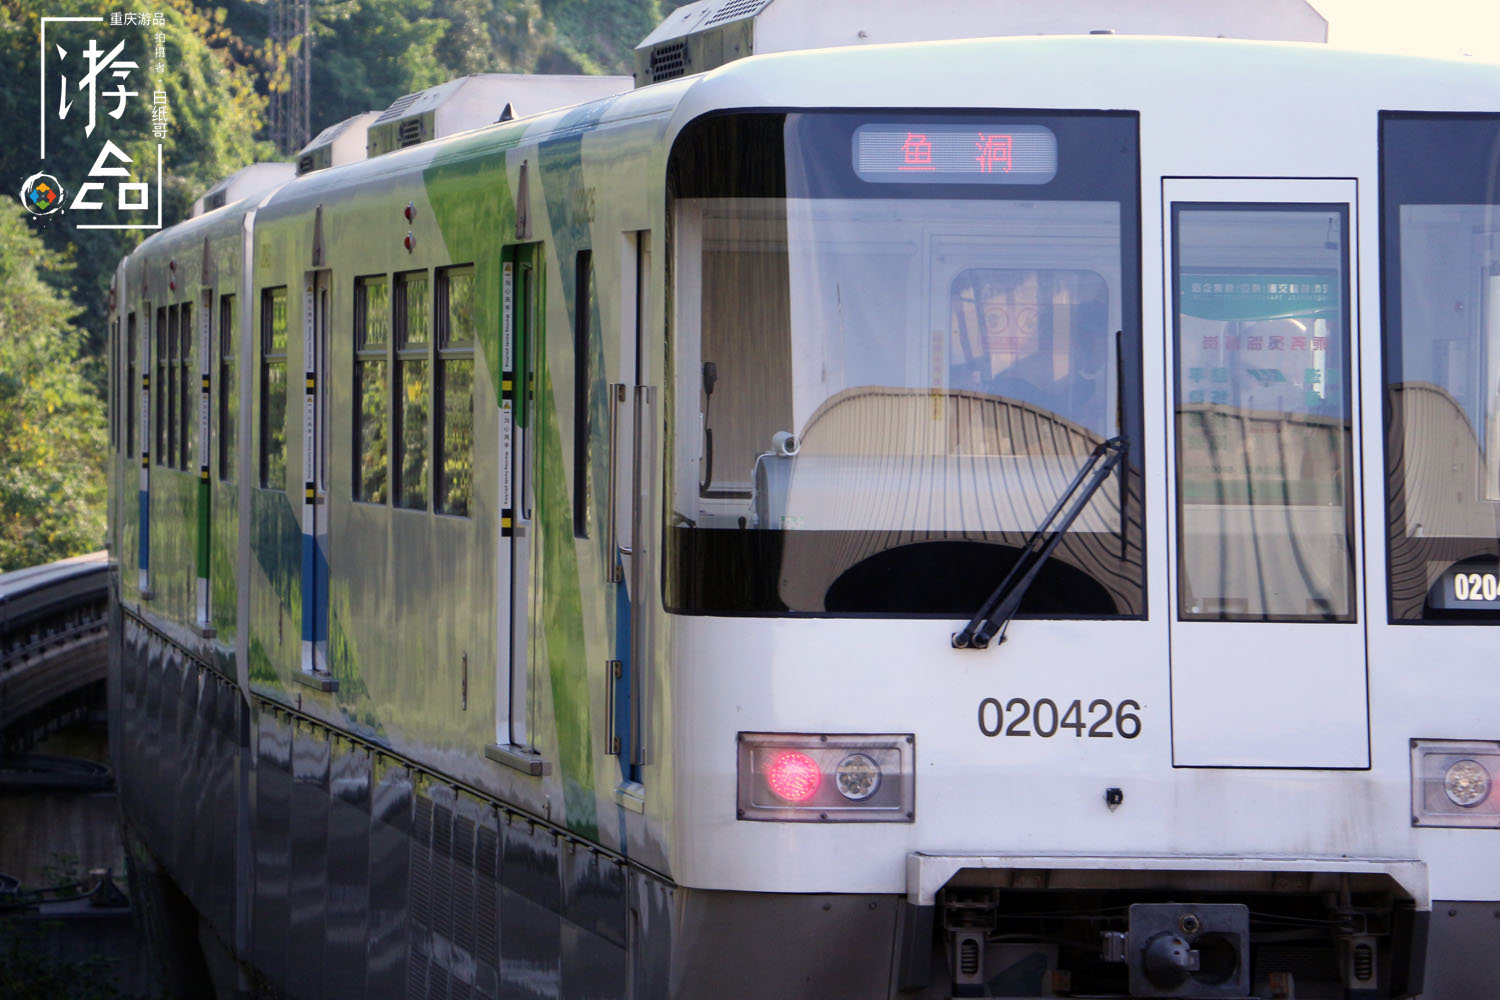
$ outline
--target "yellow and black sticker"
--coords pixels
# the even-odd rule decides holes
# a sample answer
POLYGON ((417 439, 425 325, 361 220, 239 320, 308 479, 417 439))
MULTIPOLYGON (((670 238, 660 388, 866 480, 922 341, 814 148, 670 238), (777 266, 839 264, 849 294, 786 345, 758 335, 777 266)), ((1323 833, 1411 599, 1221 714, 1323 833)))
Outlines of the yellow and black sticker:
POLYGON ((502 537, 511 537, 513 533, 513 509, 506 509, 502 511, 501 520, 501 533, 502 537))

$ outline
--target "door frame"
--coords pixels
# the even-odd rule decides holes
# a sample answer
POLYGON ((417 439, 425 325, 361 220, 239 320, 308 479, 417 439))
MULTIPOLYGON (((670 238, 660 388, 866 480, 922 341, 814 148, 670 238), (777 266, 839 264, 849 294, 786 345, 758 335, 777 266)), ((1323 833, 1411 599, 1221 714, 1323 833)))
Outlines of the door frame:
POLYGON ((1284 769, 1368 769, 1371 762, 1368 694, 1368 632, 1369 606, 1364 498, 1360 321, 1360 256, 1358 184, 1355 178, 1167 178, 1162 179, 1163 318, 1164 372, 1163 419, 1166 459, 1168 656, 1171 697, 1173 766, 1284 769), (1343 205, 1347 224, 1343 236, 1347 282, 1345 290, 1348 353, 1344 380, 1350 425, 1347 505, 1352 515, 1351 553, 1354 563, 1351 622, 1239 622, 1184 619, 1180 605, 1179 438, 1176 415, 1178 384, 1175 207, 1190 204, 1239 208, 1343 205), (1308 669, 1308 663, 1329 665, 1327 670, 1308 669))

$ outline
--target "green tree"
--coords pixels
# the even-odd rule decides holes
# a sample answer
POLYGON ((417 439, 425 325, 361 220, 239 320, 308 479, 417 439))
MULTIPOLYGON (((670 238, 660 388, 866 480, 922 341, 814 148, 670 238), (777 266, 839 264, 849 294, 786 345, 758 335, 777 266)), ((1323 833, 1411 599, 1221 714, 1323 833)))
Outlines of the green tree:
MULTIPOLYGON (((263 128, 265 100, 254 92, 254 74, 238 60, 244 56, 226 29, 222 12, 197 8, 188 0, 162 0, 140 9, 164 14, 164 25, 149 28, 102 25, 70 29, 70 57, 49 59, 46 104, 49 125, 47 159, 39 162, 38 135, 43 96, 38 90, 40 17, 107 15, 111 8, 90 0, 0 0, 0 54, 9 71, 0 78, 0 119, 10 125, 12 141, 0 146, 0 180, 6 196, 14 197, 24 179, 40 169, 57 176, 74 196, 109 138, 140 168, 139 180, 154 176, 157 138, 152 135, 151 102, 158 82, 166 96, 169 123, 163 143, 163 224, 169 226, 184 218, 192 201, 208 187, 245 164, 272 156, 271 146, 254 138, 263 128), (62 73, 74 84, 83 76, 78 42, 92 33, 104 49, 125 40, 124 57, 139 64, 125 81, 126 89, 136 91, 118 120, 106 117, 116 101, 101 96, 116 83, 104 73, 93 136, 85 136, 86 98, 74 92, 75 106, 65 121, 57 118, 62 73), (150 72, 155 33, 162 33, 166 72, 159 82, 150 72)), ((112 183, 101 210, 48 216, 38 231, 53 254, 73 253, 76 267, 66 275, 72 299, 82 311, 79 321, 88 338, 86 355, 101 356, 105 339, 109 285, 118 260, 139 242, 143 231, 78 229, 80 223, 113 224, 142 221, 115 210, 112 183)), ((63 29, 54 25, 50 39, 63 29)))
POLYGON ((72 263, 47 250, 19 207, 0 209, 0 570, 22 568, 97 549, 103 544, 105 525, 105 407, 91 389, 87 371, 99 363, 79 357, 84 338, 72 322, 78 311, 55 286, 65 282, 72 263))
MULTIPOLYGON (((477 73, 631 73, 634 47, 661 19, 660 0, 311 0, 312 43, 312 133, 360 112, 384 109, 401 96, 457 77, 477 73)), ((254 67, 260 92, 267 94, 286 86, 284 69, 289 52, 276 50, 268 40, 270 9, 265 0, 226 0, 224 24, 234 37, 236 50, 258 53, 246 63, 254 67)))

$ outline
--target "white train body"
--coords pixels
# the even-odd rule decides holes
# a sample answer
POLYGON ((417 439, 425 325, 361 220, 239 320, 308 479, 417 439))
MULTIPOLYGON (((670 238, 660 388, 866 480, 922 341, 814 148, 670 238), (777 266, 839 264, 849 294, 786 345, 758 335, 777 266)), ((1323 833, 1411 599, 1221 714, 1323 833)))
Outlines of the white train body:
MULTIPOLYGON (((232 692, 243 725, 234 842, 251 887, 204 918, 238 963, 290 995, 311 995, 299 972, 334 958, 299 939, 321 852, 296 838, 298 808, 334 810, 339 754, 360 754, 368 792, 394 767, 408 775, 412 859, 432 848, 434 809, 493 834, 501 875, 472 860, 467 885, 500 900, 495 948, 451 945, 433 900, 388 908, 404 935, 403 968, 500 996, 529 982, 541 995, 952 996, 1467 996, 1500 972, 1484 937, 1499 896, 1500 689, 1490 677, 1500 558, 1495 427, 1500 426, 1499 69, 1289 45, 1106 36, 992 39, 780 53, 313 174, 154 236, 122 265, 119 315, 151 312, 188 273, 215 309, 231 294, 242 331, 268 330, 269 289, 286 288, 285 484, 251 482, 265 459, 266 357, 255 335, 236 341, 238 478, 213 477, 211 598, 192 599, 190 488, 148 461, 149 568, 121 574, 122 669, 154 662, 152 641, 232 692), (438 509, 453 445, 428 423, 423 509, 399 510, 398 452, 360 437, 356 379, 396 379, 402 344, 368 339, 369 288, 461 282, 472 266, 479 331, 457 352, 416 339, 405 362, 472 364, 472 478, 461 514, 438 509), (958 634, 1095 448, 1122 435, 1129 450, 1044 562, 1001 644, 955 649, 958 634), (503 881, 516 824, 554 844, 525 854, 564 887, 610 885, 598 923, 503 881), (296 790, 323 774, 323 799, 270 799, 252 776, 282 760, 296 790), (504 929, 511 889, 558 933, 549 946, 504 929), (361 447, 386 456, 383 499, 358 498, 361 447), (569 970, 588 940, 606 957, 588 989, 569 970), (312 541, 267 543, 260 517, 312 541), (277 582, 269 552, 310 560, 277 582), (568 875, 576 849, 613 874, 568 875), (303 349, 317 386, 300 406, 303 349)), ((139 737, 126 735, 126 818, 151 830, 139 737)), ((117 501, 111 530, 126 566, 141 555, 136 505, 117 501)), ((140 467, 119 406, 116 497, 135 492, 140 467)), ((373 943, 356 968, 373 996, 381 963, 373 943)), ((380 876, 372 859, 361 890, 373 914, 380 876)), ((177 882, 172 850, 143 839, 177 882)), ((316 923, 335 941, 333 896, 316 923)))

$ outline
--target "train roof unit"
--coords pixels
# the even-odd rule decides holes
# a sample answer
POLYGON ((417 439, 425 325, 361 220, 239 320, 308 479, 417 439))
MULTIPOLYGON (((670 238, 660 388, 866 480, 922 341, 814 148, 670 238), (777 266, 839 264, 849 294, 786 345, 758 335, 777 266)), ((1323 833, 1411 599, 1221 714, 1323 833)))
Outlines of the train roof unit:
POLYGON ((292 179, 297 173, 294 164, 283 162, 263 162, 249 165, 218 182, 193 203, 190 217, 195 217, 245 198, 268 191, 292 179))
POLYGON ((397 99, 368 125, 367 156, 372 157, 449 135, 524 116, 612 96, 630 89, 631 78, 620 76, 481 74, 456 79, 397 99))
POLYGON ((299 151, 296 160, 296 174, 300 176, 313 171, 365 159, 367 154, 367 132, 369 125, 381 116, 380 111, 368 111, 348 118, 325 128, 299 151))
POLYGON ((1326 42, 1328 22, 1305 0, 1158 0, 1118 3, 1107 0, 1068 0, 1040 5, 1032 0, 1000 0, 980 5, 951 2, 921 5, 891 0, 699 0, 673 11, 635 50, 635 82, 637 87, 705 71, 752 54, 844 46, 998 36, 1103 33, 1221 37, 1275 41, 1326 42))

